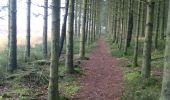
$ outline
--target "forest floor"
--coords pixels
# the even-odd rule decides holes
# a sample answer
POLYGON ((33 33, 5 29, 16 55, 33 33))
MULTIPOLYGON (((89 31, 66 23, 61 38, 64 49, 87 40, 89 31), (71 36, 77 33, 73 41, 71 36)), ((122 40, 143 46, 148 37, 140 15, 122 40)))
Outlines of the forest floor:
POLYGON ((123 81, 123 73, 118 63, 119 63, 117 59, 112 57, 110 53, 109 54, 109 50, 106 46, 106 42, 105 44, 104 38, 102 38, 98 40, 96 48, 90 53, 90 55, 89 60, 83 61, 81 65, 82 68, 84 73, 80 79, 80 84, 81 88, 80 88, 79 92, 74 95, 74 100, 120 100, 120 99, 123 94, 123 86, 124 88, 123 81))

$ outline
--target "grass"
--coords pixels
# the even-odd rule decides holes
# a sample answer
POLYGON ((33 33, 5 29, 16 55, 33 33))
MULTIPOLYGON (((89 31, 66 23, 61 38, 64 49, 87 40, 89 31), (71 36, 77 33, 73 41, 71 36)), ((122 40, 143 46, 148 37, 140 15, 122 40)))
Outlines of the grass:
POLYGON ((137 71, 134 70, 133 72, 128 72, 124 74, 125 86, 125 92, 123 98, 122 96, 122 100, 159 100, 160 93, 161 87, 161 80, 156 78, 157 77, 153 76, 150 78, 146 80, 143 80, 140 76, 140 72, 139 70, 137 71))
MULTIPOLYGON (((31 56, 27 64, 24 61, 24 46, 18 46, 17 53, 18 68, 13 75, 6 72, 7 65, 8 61, 8 50, 4 50, 0 52, 0 85, 4 85, 4 89, 3 94, 0 94, 0 100, 6 99, 10 99, 10 98, 18 100, 26 100, 37 99, 42 96, 47 96, 47 91, 49 75, 49 64, 44 64, 34 63, 34 61, 43 60, 44 60, 42 52, 42 46, 41 44, 37 44, 34 48, 31 48, 31 56)), ((81 67, 76 65, 75 70, 78 73, 72 74, 70 74, 70 75, 66 73, 64 63, 64 59, 60 61, 59 72, 59 81, 60 99, 63 100, 68 100, 68 98, 71 98, 73 94, 77 92, 80 88, 79 83, 78 85, 77 79, 82 73, 81 67)), ((78 55, 79 51, 79 44, 78 39, 75 39, 74 44, 74 54, 78 55)), ((95 43, 94 43, 89 46, 86 47, 86 52, 87 54, 95 47, 95 43)), ((65 47, 64 45, 63 52, 63 58, 65 55, 65 47)), ((50 52, 50 44, 49 42, 48 49, 50 52)), ((75 60, 78 58, 75 55, 75 60)), ((48 61, 50 58, 45 59, 48 61)))
POLYGON ((134 68, 133 66, 132 68, 133 54, 134 50, 133 50, 135 43, 135 41, 133 40, 131 41, 131 45, 128 49, 127 55, 122 54, 124 53, 123 49, 119 49, 117 46, 117 44, 112 43, 112 39, 110 37, 112 36, 106 36, 106 40, 108 45, 110 48, 110 52, 112 55, 113 56, 117 58, 121 58, 123 60, 121 65, 123 70, 124 75, 125 89, 124 96, 123 94, 122 100, 159 100, 160 93, 161 89, 162 75, 161 73, 160 76, 156 76, 154 72, 161 72, 163 68, 164 59, 163 61, 164 54, 165 42, 166 41, 160 40, 159 41, 158 48, 159 49, 155 50, 153 45, 152 52, 152 59, 151 63, 152 65, 152 69, 151 78, 149 78, 146 80, 142 79, 141 76, 142 57, 144 40, 143 39, 139 39, 139 43, 138 60, 138 64, 139 66, 134 68), (128 62, 127 60, 128 58, 128 62))

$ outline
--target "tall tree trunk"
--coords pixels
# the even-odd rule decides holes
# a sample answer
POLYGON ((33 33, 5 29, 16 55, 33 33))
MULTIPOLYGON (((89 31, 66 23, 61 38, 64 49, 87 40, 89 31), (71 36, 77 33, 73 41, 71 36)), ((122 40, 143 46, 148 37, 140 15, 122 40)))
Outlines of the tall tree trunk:
POLYGON ((128 47, 130 47, 131 38, 132 38, 133 24, 133 10, 132 9, 133 5, 133 1, 131 0, 129 2, 129 13, 128 17, 129 15, 128 20, 128 30, 125 42, 125 43, 124 53, 126 56, 127 52, 128 47))
POLYGON ((48 92, 48 100, 59 100, 58 82, 58 74, 59 58, 59 44, 60 28, 60 0, 52 0, 52 28, 51 32, 52 30, 51 37, 51 58, 50 73, 49 81, 48 92))
POLYGON ((162 18, 161 31, 161 39, 164 40, 165 34, 165 26, 166 12, 166 0, 162 0, 162 7, 163 5, 162 10, 162 18))
MULTIPOLYGON (((170 50, 170 7, 169 8, 169 12, 168 10, 169 14, 168 12, 169 16, 168 14, 168 21, 167 30, 166 33, 167 33, 166 37, 167 35, 166 40, 166 46, 165 53, 164 68, 163 78, 162 85, 162 89, 161 93, 160 100, 169 100, 170 98, 170 52, 169 54, 170 50)), ((170 5, 170 1, 169 4, 170 5)))
POLYGON ((142 71, 142 76, 143 78, 147 78, 150 77, 151 65, 151 54, 152 38, 153 26, 154 10, 154 2, 152 0, 148 0, 147 11, 146 26, 145 34, 145 38, 143 52, 143 56, 142 71))
POLYGON ((93 15, 94 11, 93 13, 94 6, 93 8, 94 4, 94 2, 93 1, 95 0, 91 0, 91 16, 90 14, 91 18, 90 16, 91 22, 91 33, 90 31, 91 35, 90 38, 91 36, 91 42, 93 42, 94 37, 93 33, 93 29, 94 25, 93 26, 94 22, 93 16, 94 14, 93 15))
MULTIPOLYGON (((146 4, 144 3, 142 3, 142 13, 141 17, 142 15, 141 22, 142 22, 141 25, 141 32, 140 36, 143 37, 144 37, 145 33, 145 29, 146 19, 146 4)), ((146 2, 146 0, 144 0, 142 1, 146 2)))
POLYGON ((88 3, 89 5, 89 0, 87 0, 86 9, 86 16, 85 29, 85 42, 87 42, 88 34, 89 34, 88 31, 89 33, 88 28, 89 30, 88 26, 89 28, 89 23, 88 18, 89 20, 89 13, 88 15, 89 9, 88 5, 89 7, 88 3))
POLYGON ((115 3, 115 8, 114 21, 114 31, 113 35, 114 33, 113 38, 113 43, 117 41, 116 40, 117 34, 116 35, 117 30, 117 26, 118 20, 117 21, 118 17, 118 13, 117 15, 118 9, 118 2, 115 3))
POLYGON ((90 0, 88 0, 88 10, 87 15, 88 19, 87 17, 88 24, 87 27, 88 25, 87 30, 87 34, 88 32, 87 37, 87 41, 86 42, 88 47, 90 44, 90 33, 91 35, 90 30, 90 23, 91 25, 90 16, 91 11, 90 8, 91 10, 90 4, 91 6, 90 2, 91 4, 90 0))
POLYGON ((10 0, 8 0, 8 49, 10 46, 10 0))
POLYGON ((74 33, 78 38, 77 26, 78 20, 77 22, 78 18, 78 0, 75 0, 75 5, 74 3, 75 7, 75 9, 74 13, 75 11, 74 15, 75 19, 74 17, 74 33))
POLYGON ((121 26, 121 28, 120 26, 121 30, 119 42, 119 49, 123 48, 122 47, 122 40, 123 36, 124 24, 124 2, 126 1, 122 0, 121 3, 122 1, 121 10, 121 24, 120 22, 121 26))
POLYGON ((60 58, 61 54, 64 44, 64 42, 66 35, 66 28, 67 26, 66 27, 67 23, 68 10, 69 0, 66 0, 65 11, 65 15, 64 16, 62 28, 61 32, 60 41, 60 45, 59 56, 60 58))
POLYGON ((44 20, 43 33, 43 52, 44 58, 47 58, 48 52, 47 40, 48 38, 47 39, 48 35, 47 36, 48 32, 47 34, 48 30, 48 0, 44 0, 44 20))
POLYGON ((139 4, 138 9, 137 22, 137 28, 136 26, 137 29, 136 34, 136 38, 134 52, 134 56, 133 65, 135 68, 138 64, 138 42, 140 41, 138 41, 140 29, 140 24, 141 20, 140 22, 141 17, 140 19, 141 15, 141 1, 137 2, 139 3, 138 6, 139 4))
POLYGON ((17 9, 17 0, 9 0, 10 10, 10 19, 9 17, 10 21, 10 27, 9 31, 10 30, 9 32, 10 36, 9 54, 8 61, 9 59, 8 64, 8 70, 9 72, 13 72, 17 67, 17 22, 16 24, 17 20, 17 11, 16 13, 17 9))
POLYGON ((157 12, 158 10, 157 17, 157 23, 155 36, 154 43, 155 49, 158 49, 158 37, 160 26, 159 28, 160 24, 159 21, 160 23, 160 12, 161 0, 158 1, 158 5, 157 12))
POLYGON ((133 28, 133 13, 131 11, 129 18, 128 32, 127 39, 127 47, 130 47, 131 40, 132 36, 133 28))
POLYGON ((96 0, 93 0, 94 4, 93 2, 93 8, 94 6, 93 11, 93 41, 97 40, 96 39, 96 0))
POLYGON ((68 17, 68 22, 67 26, 68 24, 67 29, 68 27, 66 38, 66 59, 65 63, 66 71, 69 73, 73 73, 74 70, 73 65, 73 31, 74 27, 73 29, 74 25, 74 0, 70 0, 69 2, 68 17))
POLYGON ((30 17, 31 11, 31 0, 27 0, 27 30, 26 41, 25 54, 25 61, 27 61, 29 59, 30 55, 30 44, 31 46, 30 41, 30 27, 31 15, 30 17))
POLYGON ((83 11, 82 9, 83 12, 81 22, 81 27, 80 31, 81 29, 80 40, 80 54, 79 55, 82 60, 85 56, 85 31, 86 17, 86 10, 87 6, 86 8, 87 4, 87 0, 83 0, 82 6, 83 8, 82 7, 83 11))
POLYGON ((82 11, 82 0, 79 0, 79 11, 78 24, 78 38, 80 35, 80 31, 81 23, 82 11))

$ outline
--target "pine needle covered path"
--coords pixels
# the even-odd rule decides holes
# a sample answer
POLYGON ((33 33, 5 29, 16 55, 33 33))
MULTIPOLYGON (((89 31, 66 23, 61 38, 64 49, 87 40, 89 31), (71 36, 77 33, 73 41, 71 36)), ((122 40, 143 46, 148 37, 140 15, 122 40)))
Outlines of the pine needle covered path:
POLYGON ((120 68, 120 66, 118 66, 118 60, 117 62, 116 58, 113 58, 108 51, 108 48, 107 48, 103 38, 100 38, 97 43, 97 47, 94 49, 90 55, 90 59, 87 61, 83 61, 83 63, 81 65, 84 72, 84 74, 80 80, 81 89, 80 90, 74 97, 74 100, 119 100, 123 93, 123 77, 122 72, 120 68))

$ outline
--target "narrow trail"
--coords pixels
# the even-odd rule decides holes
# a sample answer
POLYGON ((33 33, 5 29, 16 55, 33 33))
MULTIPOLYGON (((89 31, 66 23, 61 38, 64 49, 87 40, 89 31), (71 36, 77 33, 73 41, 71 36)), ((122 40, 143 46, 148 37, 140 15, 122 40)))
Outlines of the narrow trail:
POLYGON ((75 95, 73 100, 120 100, 121 95, 122 97, 123 89, 123 81, 122 76, 123 78, 122 72, 119 66, 118 65, 118 61, 110 55, 107 48, 103 38, 100 38, 97 43, 97 47, 94 49, 90 55, 90 59, 87 61, 83 61, 81 65, 83 69, 84 73, 84 74, 80 80, 80 83, 81 87, 80 91, 76 94, 75 95))

